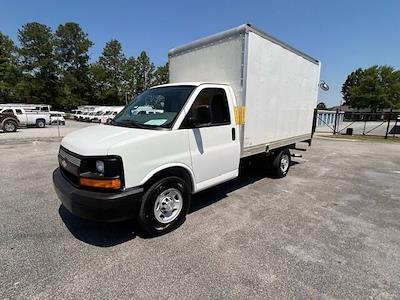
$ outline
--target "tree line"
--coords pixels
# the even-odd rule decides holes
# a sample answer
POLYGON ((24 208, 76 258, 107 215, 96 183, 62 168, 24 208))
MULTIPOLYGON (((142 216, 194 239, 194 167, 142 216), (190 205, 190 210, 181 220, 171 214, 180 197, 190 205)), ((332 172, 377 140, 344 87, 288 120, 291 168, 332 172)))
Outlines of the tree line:
POLYGON ((39 103, 50 104, 54 108, 69 110, 83 104, 108 105, 124 105, 126 96, 133 97, 151 86, 168 82, 168 63, 163 66, 156 67, 144 50, 136 57, 127 57, 124 53, 121 43, 114 39, 107 42, 98 60, 90 63, 89 50, 94 44, 82 29, 79 24, 71 22, 60 24, 55 32, 48 26, 35 22, 24 24, 18 31, 18 47, 11 38, 0 32, 0 103, 39 103))
POLYGON ((365 69, 359 68, 349 74, 342 87, 341 91, 343 96, 344 104, 348 105, 354 108, 369 108, 373 112, 387 108, 396 109, 400 108, 400 70, 396 70, 394 67, 383 65, 385 66, 373 66, 365 69))

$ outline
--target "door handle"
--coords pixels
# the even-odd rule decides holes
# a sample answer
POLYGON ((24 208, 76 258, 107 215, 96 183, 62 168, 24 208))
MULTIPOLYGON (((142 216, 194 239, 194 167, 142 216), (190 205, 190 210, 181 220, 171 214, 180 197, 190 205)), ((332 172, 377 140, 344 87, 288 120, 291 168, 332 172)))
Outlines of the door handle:
POLYGON ((232 128, 232 140, 235 141, 236 137, 236 135, 235 128, 232 128))

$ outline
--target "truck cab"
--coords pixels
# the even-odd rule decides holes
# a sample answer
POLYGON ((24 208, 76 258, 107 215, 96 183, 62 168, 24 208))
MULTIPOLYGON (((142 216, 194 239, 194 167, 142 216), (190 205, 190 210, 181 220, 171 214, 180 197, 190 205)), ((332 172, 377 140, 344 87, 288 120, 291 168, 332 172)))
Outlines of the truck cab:
POLYGON ((88 127, 72 133, 62 140, 59 155, 59 168, 55 170, 53 177, 56 191, 65 207, 78 216, 91 219, 111 221, 137 217, 146 230, 153 233, 161 232, 184 216, 189 208, 191 194, 231 179, 238 176, 240 156, 239 127, 235 119, 235 109, 236 101, 231 87, 223 84, 201 83, 185 83, 158 86, 150 89, 141 94, 116 116, 109 125, 100 125, 88 127), (154 112, 149 114, 137 114, 138 108, 151 106, 154 112))

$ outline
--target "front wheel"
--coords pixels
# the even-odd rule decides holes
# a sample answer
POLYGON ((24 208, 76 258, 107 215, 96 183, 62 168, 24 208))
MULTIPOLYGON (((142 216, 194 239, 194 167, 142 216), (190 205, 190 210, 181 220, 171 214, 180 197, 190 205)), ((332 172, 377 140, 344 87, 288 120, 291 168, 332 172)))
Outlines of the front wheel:
POLYGON ((161 235, 172 230, 181 224, 184 220, 190 206, 191 194, 187 183, 179 177, 172 176, 160 180, 153 184, 145 193, 143 197, 141 206, 138 217, 139 225, 148 233, 153 236, 161 235))
POLYGON ((288 149, 284 149, 277 153, 274 157, 271 164, 272 170, 274 175, 278 178, 282 178, 286 176, 289 170, 291 162, 291 157, 290 152, 288 149))
POLYGON ((3 126, 3 130, 6 132, 15 132, 17 129, 17 125, 14 121, 10 121, 8 120, 4 122, 3 126))

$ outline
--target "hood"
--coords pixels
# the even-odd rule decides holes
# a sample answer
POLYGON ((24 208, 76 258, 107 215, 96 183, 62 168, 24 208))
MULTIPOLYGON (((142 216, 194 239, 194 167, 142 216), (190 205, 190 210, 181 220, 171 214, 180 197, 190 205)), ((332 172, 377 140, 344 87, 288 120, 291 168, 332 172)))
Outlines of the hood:
POLYGON ((141 139, 165 133, 165 131, 146 129, 131 128, 107 125, 96 125, 94 126, 90 126, 73 132, 64 137, 61 143, 62 146, 71 151, 80 155, 86 156, 103 155, 110 155, 110 152, 113 146, 116 146, 122 143, 130 143, 141 140, 141 139))

